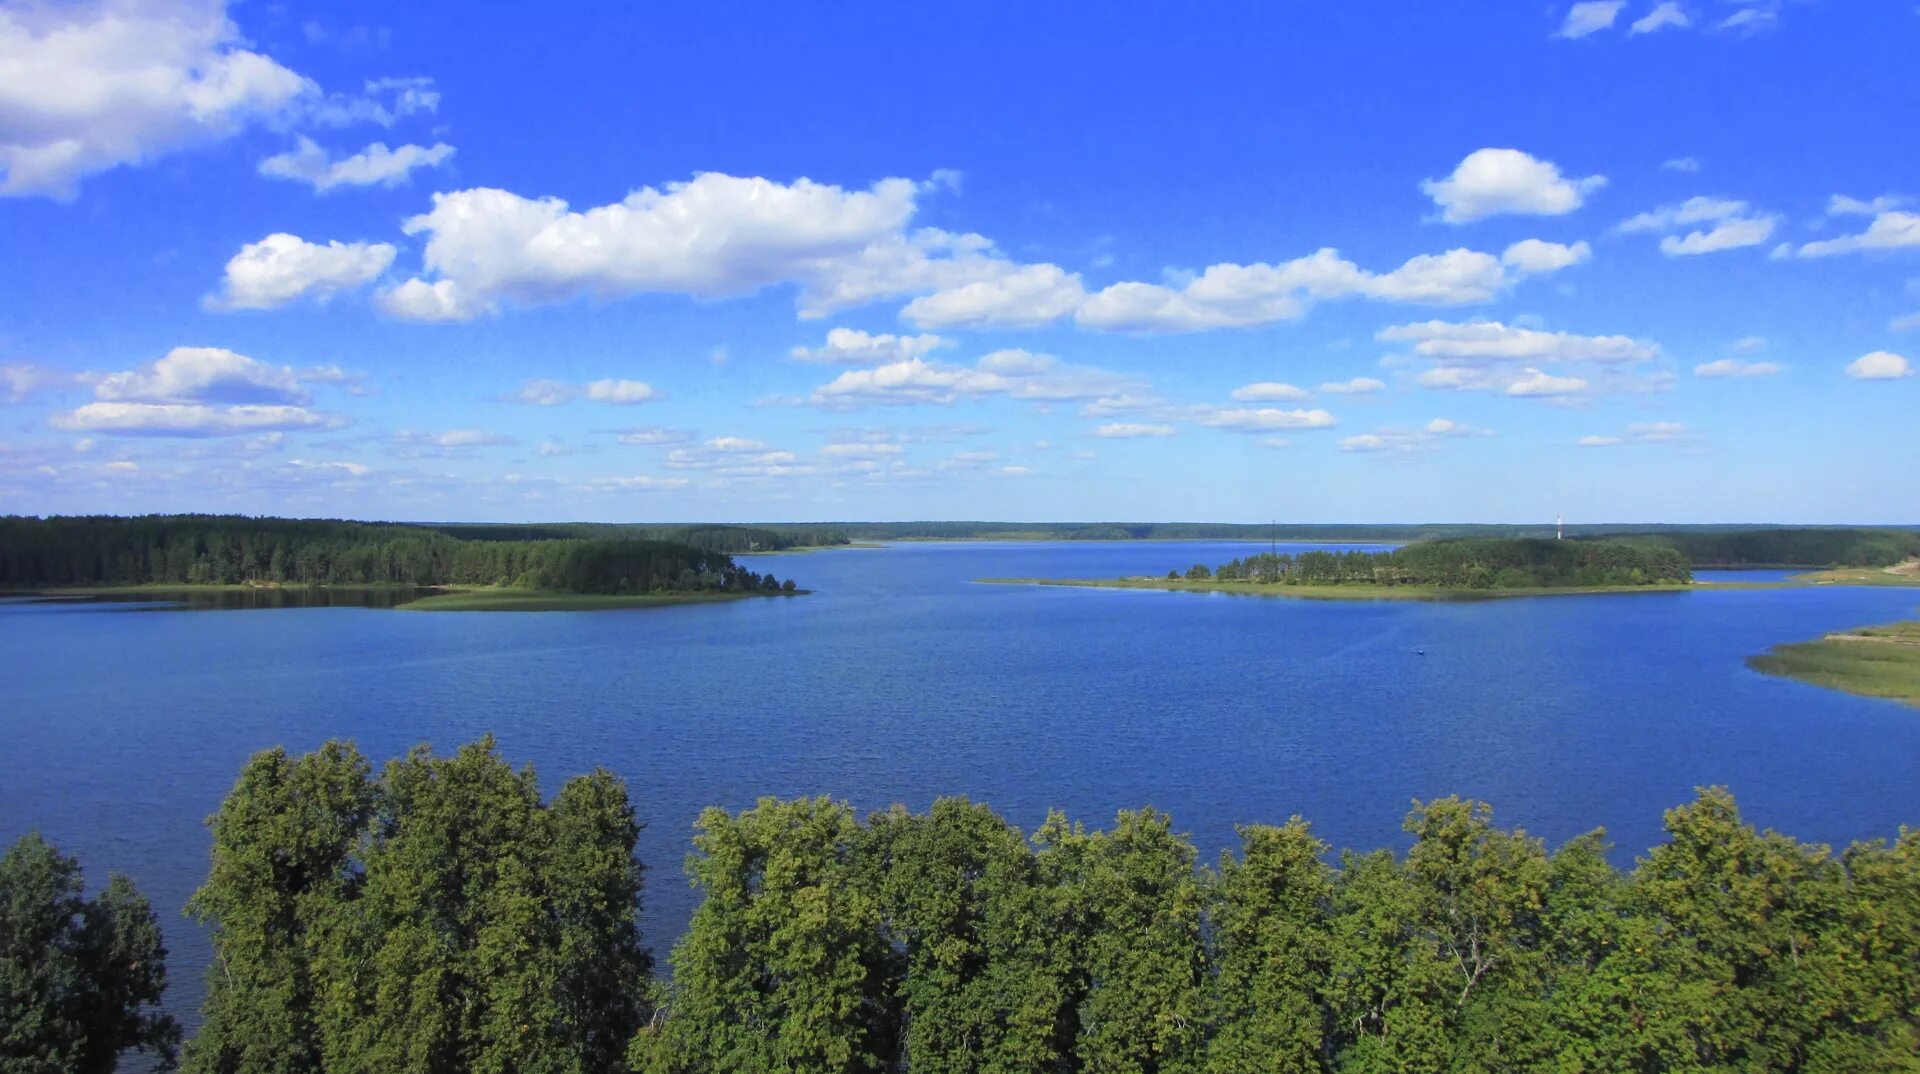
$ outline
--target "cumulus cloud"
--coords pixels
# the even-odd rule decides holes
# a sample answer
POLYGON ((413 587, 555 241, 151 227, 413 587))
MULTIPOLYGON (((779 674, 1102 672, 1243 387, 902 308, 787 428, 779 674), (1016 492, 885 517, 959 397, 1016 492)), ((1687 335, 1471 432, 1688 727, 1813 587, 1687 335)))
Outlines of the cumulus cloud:
POLYGON ((1337 423, 1335 417, 1323 409, 1240 408, 1204 408, 1198 415, 1198 421, 1204 426, 1238 432, 1257 433, 1288 429, 1318 429, 1334 427, 1337 423))
POLYGON ((1237 388, 1231 393, 1234 400, 1246 402, 1284 402, 1303 401, 1312 397, 1310 392, 1290 384, 1279 382, 1258 382, 1237 388))
POLYGON ((1449 223, 1462 224, 1501 214, 1558 216, 1580 209, 1587 195, 1605 186, 1606 178, 1598 175, 1576 178, 1564 176, 1556 164, 1536 158, 1523 151, 1509 148, 1484 148, 1467 155, 1448 178, 1423 180, 1420 187, 1441 210, 1441 219, 1449 223))
POLYGON ((1333 394, 1353 395, 1372 394, 1384 390, 1386 385, 1378 379, 1362 376, 1343 381, 1323 383, 1319 386, 1319 390, 1333 394))
POLYGON ((1660 243, 1661 252, 1671 257, 1694 255, 1758 245, 1764 242, 1773 234, 1778 222, 1773 215, 1755 212, 1746 201, 1706 196, 1696 196, 1674 205, 1663 206, 1637 215, 1619 225, 1620 231, 1664 233, 1660 243))
POLYGON ((324 302, 338 292, 364 286, 386 270, 397 253, 392 244, 330 241, 324 246, 287 233, 274 233, 257 242, 247 244, 227 263, 221 292, 206 299, 208 308, 226 310, 279 308, 307 296, 324 302))
POLYGON ((1783 366, 1773 362, 1750 362, 1734 358, 1723 358, 1694 366, 1694 376, 1711 379, 1726 378, 1750 378, 1771 376, 1782 372, 1783 366))
POLYGON ((1591 258, 1591 248, 1587 242, 1581 241, 1568 245, 1536 239, 1525 239, 1511 245, 1501 254, 1502 265, 1524 274, 1545 274, 1585 262, 1591 258))
POLYGON ((316 92, 313 83, 267 56, 248 49, 220 0, 104 0, 60 5, 34 4, 0 7, 0 196, 45 195, 69 199, 87 175, 228 137, 254 123, 281 115, 300 99, 316 92))
POLYGON ((659 393, 648 383, 630 379, 603 379, 581 384, 543 378, 528 381, 506 397, 506 401, 537 406, 557 406, 583 398, 591 401, 619 405, 632 405, 656 399, 659 393))
POLYGON ((871 334, 861 330, 846 328, 834 328, 827 333, 824 345, 819 347, 796 346, 790 352, 790 357, 800 361, 827 364, 852 365, 873 365, 924 357, 939 349, 952 346, 954 341, 934 334, 917 335, 871 334))
POLYGON ((1793 252, 1802 257, 1819 257, 1850 253, 1920 247, 1920 213, 1889 210, 1876 212, 1866 231, 1860 234, 1810 242, 1801 245, 1793 252))
POLYGON ((1029 327, 1049 323, 1074 312, 1086 296, 1079 274, 1068 273, 1053 264, 1034 264, 1012 268, 990 279, 979 280, 912 300, 902 311, 903 317, 921 327, 1029 327))
POLYGON ((438 167, 455 153, 454 147, 440 142, 431 147, 409 144, 390 149, 385 143, 375 142, 356 154, 335 160, 312 139, 301 136, 295 149, 263 160, 258 169, 262 175, 308 183, 317 192, 324 193, 342 186, 396 186, 408 182, 414 169, 438 167))
POLYGON ((1567 11, 1560 27, 1553 36, 1566 39, 1578 39, 1612 27, 1625 4, 1623 0, 1582 0, 1571 5, 1567 11))
POLYGON ((1339 441, 1339 450, 1360 453, 1391 453, 1406 454, 1435 450, 1446 440, 1471 437, 1492 436, 1492 431, 1444 418, 1435 418, 1422 427, 1415 429, 1384 427, 1369 433, 1346 437, 1339 441))
POLYGON ((1605 363, 1637 362, 1658 356, 1658 345, 1621 335, 1588 336, 1507 325, 1496 321, 1455 322, 1433 321, 1389 327, 1380 331, 1376 338, 1385 342, 1411 343, 1413 351, 1420 356, 1452 364, 1495 362, 1556 362, 1583 361, 1605 363))
POLYGON ((1845 372, 1848 377, 1859 380, 1887 380, 1905 378, 1913 375, 1914 371, 1911 361, 1901 355, 1885 351, 1875 351, 1856 359, 1845 367, 1845 372))
POLYGON ((844 408, 868 405, 950 405, 958 401, 996 397, 1044 403, 1094 400, 1121 395, 1139 386, 1133 378, 1090 367, 1071 365, 1051 356, 1013 348, 990 353, 972 366, 958 366, 912 358, 867 369, 848 370, 813 392, 807 401, 826 408, 844 408))
POLYGON ((985 238, 930 229, 906 231, 925 185, 898 178, 883 179, 860 191, 802 179, 787 183, 708 172, 683 182, 637 189, 620 202, 577 211, 559 198, 531 199, 505 190, 480 188, 435 194, 432 209, 405 222, 406 233, 425 237, 425 274, 387 292, 385 307, 395 317, 439 321, 471 319, 509 305, 538 305, 587 296, 609 299, 650 292, 676 293, 711 299, 744 296, 780 284, 798 284, 802 314, 819 315, 889 296, 949 290, 972 282, 1018 275, 1022 270, 996 255, 985 238))
POLYGON ((1581 447, 1608 447, 1645 444, 1682 444, 1698 442, 1703 438, 1681 423, 1671 422, 1631 423, 1623 434, 1588 435, 1581 438, 1575 442, 1581 447))
POLYGON ((337 427, 345 422, 337 416, 311 410, 311 384, 342 384, 351 378, 334 366, 302 370, 269 364, 223 348, 179 347, 144 367, 120 372, 86 375, 97 401, 52 417, 56 428, 124 435, 204 437, 337 427))
POLYGON ((1683 7, 1674 0, 1666 0, 1657 5, 1646 14, 1632 23, 1629 30, 1629 37, 1655 32, 1668 28, 1688 28, 1691 24, 1691 20, 1683 7))
POLYGON ((298 406, 248 405, 220 407, 201 404, 174 404, 95 402, 52 417, 53 426, 65 430, 131 436, 206 437, 338 427, 341 420, 298 406))
POLYGON ((1101 438, 1116 439, 1159 438, 1171 437, 1177 435, 1177 427, 1168 424, 1115 422, 1103 424, 1097 427, 1095 434, 1101 438))
POLYGON ((1579 377, 1553 375, 1528 367, 1520 376, 1505 387, 1505 395, 1520 398, 1558 398, 1578 395, 1586 392, 1590 386, 1588 381, 1579 377))
POLYGON ((1260 325, 1299 318, 1313 301, 1351 297, 1424 305, 1458 305, 1490 301, 1522 275, 1547 270, 1529 247, 1514 255, 1532 266, 1516 273, 1491 254, 1464 249, 1413 257, 1387 274, 1368 271, 1329 248, 1279 264, 1216 264, 1180 287, 1139 282, 1117 283, 1089 297, 1078 310, 1077 320, 1083 327, 1126 332, 1179 332, 1260 325))

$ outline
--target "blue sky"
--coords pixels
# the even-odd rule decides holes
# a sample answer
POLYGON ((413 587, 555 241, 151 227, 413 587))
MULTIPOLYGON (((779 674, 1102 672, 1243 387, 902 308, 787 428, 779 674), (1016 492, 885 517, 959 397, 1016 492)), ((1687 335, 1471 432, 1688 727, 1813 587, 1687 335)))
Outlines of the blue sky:
POLYGON ((162 0, 47 5, 0 2, 0 513, 216 511, 413 519, 776 520, 902 518, 1379 521, 1920 521, 1914 430, 1920 404, 1920 159, 1910 127, 1920 111, 1920 11, 1903 2, 1709 0, 1453 5, 733 5, 549 5, 231 4, 162 0))

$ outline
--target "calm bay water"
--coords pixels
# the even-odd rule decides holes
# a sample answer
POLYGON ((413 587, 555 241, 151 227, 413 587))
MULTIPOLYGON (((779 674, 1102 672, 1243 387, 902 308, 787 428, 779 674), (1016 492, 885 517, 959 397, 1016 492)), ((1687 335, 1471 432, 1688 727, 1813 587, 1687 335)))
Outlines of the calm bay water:
POLYGON ((0 692, 0 840, 38 828, 101 881, 109 868, 130 873, 161 909, 173 950, 173 1005, 190 1013, 199 999, 205 937, 175 914, 206 869, 204 826, 250 752, 279 743, 297 751, 347 736, 378 762, 424 740, 447 749, 493 730, 507 759, 534 762, 548 787, 599 764, 622 774, 649 825, 641 850, 652 871, 644 928, 663 954, 694 905, 680 870, 695 814, 708 803, 742 808, 761 795, 833 794, 867 810, 966 793, 1030 828, 1054 805, 1097 827, 1117 809, 1149 804, 1168 810, 1210 858, 1233 841, 1233 824, 1305 815, 1335 846, 1397 845, 1408 800, 1457 792, 1493 802, 1497 818, 1557 842, 1599 824, 1611 829, 1623 864, 1659 838, 1660 813, 1706 783, 1732 786, 1750 818, 1805 838, 1845 843, 1920 822, 1920 712, 1753 674, 1742 660, 1778 642, 1914 615, 1920 591, 1816 588, 1431 603, 1338 602, 972 584, 984 576, 1105 577, 1224 562, 1263 545, 1199 543, 940 543, 762 558, 755 563, 816 591, 806 598, 624 612, 420 614, 338 607, 131 615, 127 604, 0 602, 6 684, 0 692))

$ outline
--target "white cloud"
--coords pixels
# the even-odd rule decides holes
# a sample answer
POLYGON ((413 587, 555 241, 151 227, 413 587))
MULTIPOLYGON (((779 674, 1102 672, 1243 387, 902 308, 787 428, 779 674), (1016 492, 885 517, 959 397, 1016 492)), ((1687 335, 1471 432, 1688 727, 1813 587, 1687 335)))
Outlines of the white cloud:
POLYGON ((1802 244, 1796 251, 1799 257, 1818 257, 1857 252, 1884 250, 1920 246, 1920 213, 1901 211, 1881 211, 1876 214, 1866 231, 1860 234, 1802 244))
POLYGON ((1530 367, 1524 371, 1522 376, 1508 385, 1505 390, 1506 395, 1519 398, 1551 398, 1572 396, 1585 393, 1590 386, 1588 380, 1578 377, 1552 375, 1530 367))
POLYGON ((1660 166, 1661 170, 1691 174, 1700 172, 1703 163, 1697 158, 1689 156, 1665 160, 1660 166))
POLYGON ((1097 426, 1096 435, 1102 438, 1117 439, 1152 438, 1163 438, 1177 435, 1178 429, 1173 425, 1153 423, 1108 423, 1097 426))
POLYGON ((814 391, 807 400, 818 407, 841 408, 869 405, 949 405, 958 401, 997 397, 1041 403, 1092 400, 1120 395, 1139 385, 1133 378, 1090 367, 1069 365, 1055 358, 1018 349, 1006 349, 986 355, 973 366, 955 366, 913 358, 868 369, 849 370, 814 391))
POLYGON ((1688 28, 1691 24, 1691 20, 1682 6, 1673 0, 1666 0, 1657 5, 1645 15, 1631 24, 1629 31, 1629 36, 1651 33, 1667 28, 1688 28))
POLYGON ((0 401, 12 403, 21 401, 36 392, 64 382, 69 378, 29 364, 17 363, 0 366, 0 401))
POLYGON ((1280 402, 1303 401, 1311 398, 1311 393, 1294 385, 1278 382, 1258 382, 1237 388, 1231 393, 1234 400, 1246 402, 1280 402))
POLYGON ((265 55, 248 49, 220 0, 105 0, 84 3, 11 5, 0 9, 0 196, 44 195, 71 198, 83 177, 227 137, 252 124, 281 114, 299 99, 317 91, 311 82, 265 55))
POLYGON ((860 459, 901 456, 906 450, 901 444, 886 442, 838 442, 825 445, 821 448, 822 454, 832 458, 843 458, 860 459))
POLYGON ((1853 215, 1872 216, 1895 209, 1906 203, 1907 199, 1893 195, 1882 195, 1869 200, 1858 199, 1849 196, 1836 194, 1831 197, 1826 212, 1830 215, 1853 215))
POLYGON ((585 389, 586 398, 593 401, 618 405, 631 405, 654 399, 658 393, 649 385, 640 381, 628 379, 603 379, 590 382, 585 389))
POLYGON ((1625 4, 1623 0, 1582 0, 1570 6, 1560 27, 1553 36, 1568 39, 1578 39, 1612 27, 1625 4))
POLYGON ((1892 320, 1889 326, 1891 330, 1898 331, 1920 329, 1920 311, 1912 314, 1892 320))
MULTIPOLYGON (((1518 278, 1494 255, 1463 249, 1413 257, 1389 273, 1373 273, 1341 257, 1334 249, 1328 248, 1279 264, 1216 264, 1180 287, 1134 282, 1117 283, 1087 298, 1076 316, 1082 327, 1128 332, 1179 332, 1261 325, 1301 317, 1312 301, 1352 297, 1425 305, 1458 305, 1490 301, 1518 278)), ((1549 270, 1533 258, 1532 267, 1517 274, 1549 270)), ((1533 248, 1528 246, 1515 257, 1525 260, 1533 248)))
POLYGON ((690 483, 686 478, 665 478, 649 475, 631 475, 627 476, 610 476, 590 478, 583 481, 583 487, 593 491, 607 491, 611 492, 628 491, 676 490, 686 488, 690 483))
POLYGON ((1773 27, 1778 21, 1780 0, 1731 0, 1744 6, 1718 23, 1715 30, 1751 35, 1773 27))
POLYGON ((505 190, 480 188, 436 194, 432 210, 406 221, 407 234, 426 236, 425 268, 444 293, 427 296, 425 276, 389 292, 388 310, 396 316, 433 320, 470 319, 509 304, 536 305, 587 296, 609 299, 654 291, 713 299, 746 295, 784 282, 799 285, 802 314, 819 315, 893 295, 937 291, 1025 272, 994 254, 987 239, 932 230, 905 231, 925 186, 900 178, 883 179, 861 191, 801 179, 788 183, 709 172, 663 188, 641 187, 619 202, 576 212, 558 198, 529 199, 505 190))
POLYGON ((1846 365, 1845 372, 1848 377, 1859 380, 1879 380, 1898 379, 1914 375, 1914 370, 1911 362, 1903 356, 1885 351, 1876 351, 1863 356, 1846 365))
POLYGON ((366 80, 360 95, 332 94, 305 109, 305 118, 321 126, 342 127, 369 123, 390 128, 403 119, 416 114, 436 113, 441 96, 431 78, 420 76, 405 76, 366 80))
POLYGON ((1556 165, 1512 148, 1482 148, 1468 155, 1446 179, 1422 181, 1420 188, 1442 209, 1441 220, 1459 225, 1498 214, 1563 215, 1581 207, 1586 195, 1606 185, 1604 176, 1564 177, 1556 165))
POLYGON ((861 330, 846 328, 834 328, 827 333, 825 345, 815 348, 795 346, 789 356, 800 361, 828 364, 855 365, 875 365, 915 358, 924 358, 936 350, 953 345, 953 341, 933 334, 916 335, 871 334, 861 330))
POLYGON ((1784 367, 1772 362, 1749 362, 1733 358, 1723 358, 1694 366, 1694 376, 1705 378, 1748 378, 1772 376, 1781 372, 1784 367))
POLYGON ((221 293, 205 300, 209 309, 275 309, 309 295, 323 302, 339 292, 364 286, 385 271, 393 261, 397 249, 389 244, 332 241, 323 246, 286 233, 274 233, 257 242, 246 244, 227 264, 221 293))
POLYGON ((221 407, 203 404, 95 402, 53 416, 54 426, 66 430, 132 436, 207 437, 337 427, 341 420, 297 406, 273 405, 245 405, 221 407))
POLYGON ((1353 395, 1372 394, 1384 390, 1386 385, 1378 379, 1367 377, 1356 377, 1345 381, 1322 383, 1318 390, 1333 394, 1353 395))
POLYGON ((1343 438, 1338 445, 1341 451, 1360 453, 1389 453, 1406 454, 1435 450, 1446 440, 1493 435, 1491 431, 1443 418, 1434 418, 1423 427, 1416 429, 1385 427, 1370 433, 1343 438))
POLYGON ((96 398, 109 402, 242 404, 284 404, 303 407, 312 401, 307 383, 339 381, 345 375, 333 367, 303 371, 284 366, 274 366, 220 347, 177 347, 144 368, 92 377, 96 398))
POLYGON ((1582 437, 1575 442, 1581 447, 1606 447, 1643 444, 1673 444, 1696 443, 1703 438, 1683 424, 1673 422, 1631 423, 1622 435, 1591 435, 1582 437))
POLYGON ((468 301, 454 280, 446 279, 430 282, 415 277, 376 295, 376 303, 383 312, 398 319, 423 323, 452 323, 472 320, 484 311, 468 301))
POLYGON ((631 405, 656 399, 659 393, 650 385, 642 381, 627 379, 603 379, 581 384, 543 378, 528 381, 506 397, 506 401, 537 406, 558 406, 583 398, 593 401, 619 405, 631 405))
POLYGON ((690 431, 656 426, 620 430, 617 435, 618 443, 637 446, 655 446, 676 444, 689 442, 694 439, 694 433, 690 431))
POLYGON ((1389 327, 1376 334, 1380 341, 1412 343, 1415 354, 1449 364, 1495 362, 1554 362, 1583 361, 1603 363, 1637 362, 1658 356, 1659 348, 1654 344, 1620 335, 1587 336, 1506 325, 1498 321, 1454 322, 1435 321, 1389 327))
POLYGON ((1663 206, 1639 214, 1622 223, 1618 229, 1624 232, 1648 232, 1665 233, 1659 244, 1662 252, 1671 257, 1709 253, 1762 244, 1773 234, 1778 222, 1773 215, 1754 212, 1746 201, 1706 196, 1696 196, 1674 205, 1663 206), (1694 224, 1711 224, 1709 228, 1689 230, 1685 235, 1671 234, 1694 224))
POLYGON ((1337 424, 1334 415, 1323 409, 1235 408, 1207 408, 1199 414, 1199 423, 1209 427, 1241 432, 1265 432, 1284 429, 1310 429, 1331 428, 1337 424))
POLYGON ((1549 273, 1588 261, 1591 257, 1591 246, 1583 240, 1567 245, 1536 239, 1525 239, 1510 245, 1501 256, 1502 264, 1524 274, 1540 274, 1549 273))
MULTIPOLYGON (((435 433, 412 430, 400 430, 393 437, 394 444, 404 449, 439 449, 444 453, 456 453, 461 449, 492 446, 509 446, 518 442, 513 437, 485 430, 475 429, 458 429, 435 433)), ((417 454, 420 452, 408 450, 402 454, 417 454)))
POLYGON ((1068 273, 1053 264, 1032 264, 1009 269, 991 279, 979 280, 912 300, 902 311, 902 317, 921 327, 1028 327, 1050 323, 1075 311, 1086 296, 1079 274, 1068 273))
POLYGON ((338 186, 396 186, 407 182, 415 169, 437 167, 456 152, 450 144, 438 143, 431 147, 408 144, 393 149, 380 142, 371 143, 359 153, 336 160, 312 140, 301 136, 295 149, 263 160, 258 169, 262 175, 305 182, 322 194, 338 186))

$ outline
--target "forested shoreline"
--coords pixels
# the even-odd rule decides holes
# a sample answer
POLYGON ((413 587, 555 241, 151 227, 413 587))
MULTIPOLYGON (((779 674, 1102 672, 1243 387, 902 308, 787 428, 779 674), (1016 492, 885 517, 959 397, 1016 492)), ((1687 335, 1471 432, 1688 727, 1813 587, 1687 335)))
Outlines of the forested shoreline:
POLYGON ((543 534, 525 539, 467 539, 429 528, 392 524, 218 516, 147 516, 131 518, 98 517, 0 518, 0 589, 29 590, 90 586, 241 585, 340 586, 497 586, 585 594, 794 592, 793 584, 740 567, 727 553, 683 543, 629 538, 554 537, 543 534))
POLYGON ((1236 559, 1212 569, 1202 563, 1169 572, 1168 578, 1196 582, 1216 581, 1289 586, 1413 586, 1454 589, 1510 589, 1671 585, 1691 582, 1691 570, 1685 557, 1676 549, 1655 542, 1618 540, 1447 539, 1419 542, 1386 552, 1313 550, 1296 554, 1267 552, 1236 559))
MULTIPOLYGON (((1055 812, 1028 834, 984 805, 948 797, 921 814, 897 807, 864 818, 833 799, 762 800, 750 810, 703 812, 686 869, 703 898, 661 978, 636 926, 645 870, 633 853, 640 826, 624 783, 604 770, 571 779, 546 800, 531 769, 510 767, 487 738, 443 758, 421 748, 381 770, 342 741, 297 758, 277 748, 254 756, 213 819, 212 868, 188 910, 215 931, 202 1026, 180 1055, 188 1072, 517 1071, 737 1074, 1319 1072, 1668 1071, 1911 1071, 1920 1052, 1920 830, 1835 851, 1745 824, 1728 792, 1711 788, 1665 815, 1667 839, 1624 872, 1610 864, 1603 830, 1558 846, 1495 825, 1485 804, 1452 798, 1413 803, 1406 850, 1332 853, 1303 820, 1241 826, 1239 847, 1208 868, 1165 813, 1123 810, 1107 830, 1091 831, 1055 812)), ((142 1048, 171 1066, 180 1029, 158 1009, 166 955, 149 908, 123 877, 92 903, 82 898, 77 865, 29 835, 0 864, 0 1070, 108 1070, 120 1050, 142 1048)))

